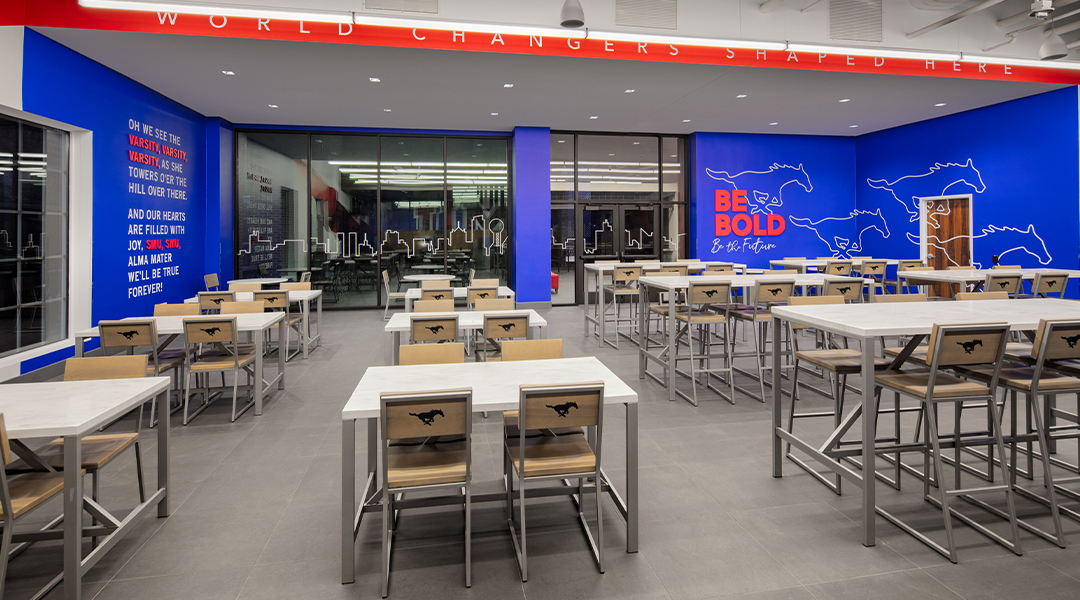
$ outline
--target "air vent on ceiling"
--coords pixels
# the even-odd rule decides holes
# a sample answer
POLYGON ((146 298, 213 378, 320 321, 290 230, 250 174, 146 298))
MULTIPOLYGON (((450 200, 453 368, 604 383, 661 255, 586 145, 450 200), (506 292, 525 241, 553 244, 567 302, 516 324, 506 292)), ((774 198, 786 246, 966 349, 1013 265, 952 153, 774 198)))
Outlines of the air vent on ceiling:
POLYGON ((390 10, 406 12, 439 14, 439 0, 365 0, 364 5, 365 9, 372 10, 390 10))
POLYGON ((675 30, 678 26, 678 0, 615 0, 615 23, 620 26, 641 27, 675 30))
POLYGON ((836 40, 841 40, 871 42, 881 42, 883 38, 883 0, 829 0, 829 38, 836 40))

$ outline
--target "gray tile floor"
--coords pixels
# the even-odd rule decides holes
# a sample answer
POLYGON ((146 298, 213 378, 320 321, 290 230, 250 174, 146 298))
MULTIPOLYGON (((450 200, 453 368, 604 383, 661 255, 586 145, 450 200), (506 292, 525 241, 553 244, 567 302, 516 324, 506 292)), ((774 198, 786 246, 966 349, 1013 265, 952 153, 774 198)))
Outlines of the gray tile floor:
MULTIPOLYGON (((437 508, 406 512, 400 521, 391 577, 391 598, 640 598, 703 599, 725 597, 769 599, 856 598, 1077 598, 1080 594, 1080 524, 1064 520, 1071 546, 1063 550, 1024 532, 1022 558, 957 523, 960 564, 954 565, 882 519, 878 519, 879 544, 871 549, 860 545, 858 489, 849 484, 838 497, 788 462, 782 480, 770 477, 769 414, 764 404, 740 395, 735 406, 707 393, 697 409, 682 401, 669 403, 661 386, 638 378, 634 347, 602 348, 583 336, 581 308, 545 310, 550 337, 563 337, 566 355, 595 355, 641 393, 641 551, 625 554, 625 531, 610 502, 605 513, 607 573, 597 573, 567 499, 529 503, 530 582, 521 584, 500 505, 475 505, 473 589, 464 589, 460 513, 437 508)), ((172 517, 145 520, 86 576, 84 597, 98 599, 180 599, 371 598, 379 596, 378 522, 365 522, 358 538, 357 583, 339 584, 340 410, 367 366, 383 364, 381 311, 327 313, 323 345, 306 360, 294 359, 287 367, 287 391, 274 395, 261 418, 248 413, 230 425, 225 402, 211 408, 186 427, 175 425, 172 441, 172 517)), ((25 598, 61 567, 58 544, 39 544, 11 562, 7 598, 25 598)), ((941 514, 920 499, 921 483, 906 475, 902 494, 878 485, 879 501, 941 538, 941 514)), ((479 489, 498 489, 500 417, 476 420, 475 471, 479 489)), ((102 503, 121 512, 137 503, 134 460, 130 453, 103 474, 102 503)), ((623 411, 608 412, 604 466, 618 486, 625 480, 623 411)), ((826 432, 827 424, 801 423, 799 431, 809 437, 826 432)), ((1020 512, 1045 525, 1037 506, 1021 501, 1020 512)), ((800 403, 810 408, 828 406, 823 399, 807 392, 800 403)), ((55 502, 33 515, 42 520, 57 514, 55 502)), ((1075 459, 1075 443, 1059 450, 1075 459)), ((149 457, 155 436, 147 436, 149 457)), ((1001 531, 999 521, 983 519, 1001 531)))

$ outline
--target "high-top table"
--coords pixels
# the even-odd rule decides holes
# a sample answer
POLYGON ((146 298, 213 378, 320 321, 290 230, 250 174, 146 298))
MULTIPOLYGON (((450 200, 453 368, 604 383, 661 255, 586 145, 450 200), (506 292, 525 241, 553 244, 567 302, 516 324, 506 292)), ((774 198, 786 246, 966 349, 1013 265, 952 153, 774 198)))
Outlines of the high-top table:
MULTIPOLYGON (((822 287, 827 280, 835 281, 870 284, 871 296, 875 295, 873 280, 821 274, 801 274, 793 273, 789 275, 783 274, 684 276, 643 276, 638 280, 639 292, 639 332, 646 336, 648 296, 649 291, 667 293, 668 315, 676 315, 676 292, 687 290, 691 283, 730 283, 732 288, 740 288, 744 289, 743 298, 760 281, 794 281, 797 287, 822 287)), ((673 359, 675 355, 675 348, 671 346, 676 338, 678 323, 675 318, 668 318, 668 349, 654 354, 649 352, 643 343, 639 348, 639 378, 645 379, 648 361, 658 362, 664 368, 666 375, 666 384, 670 401, 675 401, 675 390, 674 386, 675 366, 673 359)))
POLYGON ((921 285, 925 282, 944 283, 960 286, 963 292, 968 285, 980 284, 986 280, 986 276, 990 274, 999 275, 1021 275, 1022 279, 1032 282, 1039 273, 1063 273, 1068 275, 1069 279, 1080 279, 1080 270, 1053 269, 1047 268, 1032 268, 1030 269, 963 269, 920 271, 906 271, 898 273, 900 279, 904 280, 907 285, 921 285))
POLYGON ((590 322, 599 328, 600 345, 603 346, 604 332, 604 325, 602 316, 604 303, 602 292, 602 284, 605 275, 613 273, 616 264, 622 265, 641 266, 643 274, 652 271, 660 271, 663 267, 678 266, 687 266, 689 273, 702 273, 708 265, 732 265, 736 273, 745 272, 747 265, 742 263, 735 263, 723 261, 667 262, 650 262, 596 263, 588 263, 584 265, 585 276, 584 287, 584 326, 587 334, 590 330, 590 322), (597 297, 596 311, 590 309, 590 293, 595 293, 597 297))
POLYGON ((895 266, 899 264, 899 260, 895 259, 849 259, 837 258, 835 259, 791 259, 771 260, 770 265, 772 268, 781 267, 794 269, 801 273, 807 272, 808 268, 814 267, 820 270, 826 266, 829 261, 850 261, 855 269, 861 266, 864 260, 870 260, 875 261, 884 260, 888 266, 895 266))
MULTIPOLYGON (((405 302, 405 312, 412 312, 412 303, 416 300, 422 299, 422 292, 420 288, 413 288, 406 291, 405 302)), ((501 298, 515 298, 515 292, 507 286, 498 286, 497 296, 501 298)), ((453 296, 455 300, 467 298, 467 287, 453 287, 453 296)))
MULTIPOLYGON (((387 392, 417 392, 450 389, 471 388, 473 413, 518 410, 520 385, 552 385, 604 381, 604 406, 623 404, 626 408, 626 480, 625 501, 603 471, 604 487, 625 520, 627 528, 627 553, 638 552, 638 395, 594 356, 546 360, 406 366, 369 367, 342 411, 342 511, 341 515, 342 583, 354 582, 355 541, 364 513, 380 510, 378 503, 381 495, 378 482, 380 394, 387 392), (360 419, 367 419, 367 457, 366 480, 358 507, 356 500, 356 422, 360 419)), ((472 502, 505 502, 505 491, 487 493, 473 493, 472 502)), ((395 501, 395 506, 404 507, 404 503, 395 501)), ((431 500, 422 499, 426 506, 431 500)))
POLYGON ((774 477, 783 477, 783 443, 788 442, 844 478, 853 481, 862 491, 862 509, 863 545, 872 546, 876 544, 875 503, 875 454, 876 418, 863 418, 861 444, 862 472, 858 473, 841 464, 826 453, 837 449, 840 440, 864 412, 864 406, 873 404, 873 375, 863 386, 860 402, 852 408, 823 446, 805 441, 783 429, 781 378, 781 346, 775 336, 784 320, 858 340, 862 349, 862 374, 874 373, 875 340, 882 336, 912 336, 907 348, 913 348, 931 333, 934 324, 949 324, 1007 322, 1012 330, 1029 331, 1037 329, 1040 319, 1080 318, 1080 303, 1070 300, 1044 298, 950 302, 882 303, 831 305, 779 306, 772 308, 772 388, 773 412, 772 453, 774 477))
POLYGON ((279 277, 263 277, 261 278, 251 278, 230 280, 226 283, 230 285, 235 284, 260 284, 265 290, 265 286, 278 284, 288 282, 289 278, 279 277))
MULTIPOLYGON (((302 357, 306 359, 311 349, 321 344, 321 328, 323 304, 323 290, 291 290, 286 293, 289 303, 296 302, 301 305, 301 315, 303 322, 304 339, 301 340, 302 357), (317 329, 315 336, 311 335, 311 304, 312 300, 316 301, 317 329)), ((254 301, 254 292, 233 292, 236 302, 247 302, 254 301)), ((185 303, 192 304, 198 303, 198 297, 192 297, 184 300, 185 303)))
MULTIPOLYGON (((271 312, 267 313, 251 313, 223 316, 236 318, 238 331, 252 333, 256 349, 255 374, 255 388, 252 393, 255 397, 255 416, 262 415, 264 397, 276 381, 279 390, 285 390, 285 368, 287 351, 278 351, 278 373, 274 379, 268 382, 264 380, 264 358, 261 349, 267 337, 269 329, 276 324, 279 329, 279 340, 286 340, 287 328, 284 312, 271 312)), ((183 320, 188 319, 219 319, 223 315, 200 315, 194 316, 143 317, 130 317, 124 320, 154 320, 157 333, 159 337, 159 351, 167 346, 178 336, 183 334, 183 320)), ((95 327, 75 332, 75 357, 83 356, 85 340, 98 336, 98 329, 95 327)))
POLYGON ((399 365, 399 354, 402 334, 410 335, 412 317, 433 317, 458 316, 459 335, 483 328, 485 315, 515 314, 528 313, 529 317, 529 330, 527 334, 529 339, 533 338, 533 328, 537 330, 540 338, 544 338, 547 321, 534 310, 489 311, 431 312, 419 313, 411 312, 394 314, 384 327, 386 360, 389 365, 399 365))
MULTIPOLYGON (((3 415, 9 437, 15 439, 64 437, 63 531, 31 533, 35 540, 63 538, 63 574, 52 580, 45 590, 64 580, 64 599, 77 600, 82 596, 82 577, 156 505, 158 518, 169 517, 169 442, 171 430, 169 420, 169 399, 170 377, 152 377, 148 378, 14 384, 0 385, 0 411, 3 415), (83 491, 81 439, 150 400, 156 401, 160 420, 157 429, 157 486, 150 490, 147 498, 122 518, 115 518, 96 502, 91 506, 83 491), (86 509, 104 513, 109 519, 98 518, 100 525, 84 527, 84 513, 86 509), (84 556, 84 537, 90 532, 103 537, 95 548, 84 556)), ((22 536, 16 532, 13 542, 22 541, 22 536)))

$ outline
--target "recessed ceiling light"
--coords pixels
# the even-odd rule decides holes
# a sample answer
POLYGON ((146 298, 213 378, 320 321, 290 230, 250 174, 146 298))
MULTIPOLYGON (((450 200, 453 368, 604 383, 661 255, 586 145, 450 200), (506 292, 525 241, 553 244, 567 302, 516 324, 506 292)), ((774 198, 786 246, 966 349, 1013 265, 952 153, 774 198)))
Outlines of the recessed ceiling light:
POLYGON ((279 106, 275 104, 268 104, 268 107, 275 109, 279 108, 279 106))
POLYGON ((850 125, 849 128, 856 128, 859 126, 857 125, 850 125))
POLYGON ((748 96, 745 94, 740 94, 735 97, 740 98, 744 98, 748 96))
POLYGON ((588 117, 592 120, 594 120, 598 119, 598 116, 594 116, 596 115, 588 117))
POLYGON ((384 108, 383 111, 386 112, 392 112, 392 109, 386 108, 384 108))
POLYGON ((231 76, 235 75, 234 71, 230 70, 222 70, 222 74, 229 76, 231 76))
POLYGON ((840 103, 846 103, 851 101, 851 100, 847 98, 844 98, 839 100, 840 103))
POLYGON ((409 153, 403 153, 403 156, 409 156, 409 153))
POLYGON ((381 79, 377 77, 369 77, 369 81, 374 83, 381 82, 381 79))
POLYGON ((773 126, 774 126, 778 125, 778 122, 772 122, 768 125, 773 126))
POLYGON ((613 153, 609 153, 609 156, 615 156, 615 154, 613 153))
POLYGON ((683 119, 682 122, 687 123, 691 122, 691 119, 683 119))
POLYGON ((558 143, 565 143, 565 140, 558 140, 558 143))
POLYGON ((505 88, 513 88, 515 84, 511 83, 507 83, 502 85, 505 88))
POLYGON ((636 141, 632 143, 635 145, 640 145, 640 142, 636 141))
POLYGON ((676 155, 671 155, 671 158, 675 158, 678 156, 676 155))
POLYGON ((500 114, 497 112, 490 112, 491 116, 497 116, 500 114))
POLYGON ((634 93, 635 91, 635 89, 626 89, 624 93, 634 93))
POLYGON ((946 103, 938 103, 934 105, 937 107, 947 106, 946 105, 946 103))

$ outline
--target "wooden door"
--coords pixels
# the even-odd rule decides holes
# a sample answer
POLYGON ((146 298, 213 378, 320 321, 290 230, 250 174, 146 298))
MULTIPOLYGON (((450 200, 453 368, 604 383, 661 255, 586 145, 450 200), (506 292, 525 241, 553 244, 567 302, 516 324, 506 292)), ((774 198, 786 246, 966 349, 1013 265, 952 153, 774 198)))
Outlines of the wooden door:
MULTIPOLYGON (((924 198, 926 211, 925 230, 927 265, 942 271, 951 266, 971 266, 971 196, 958 196, 954 197, 924 198)), ((933 286, 933 295, 940 297, 953 298, 953 284, 940 283, 933 286)))

